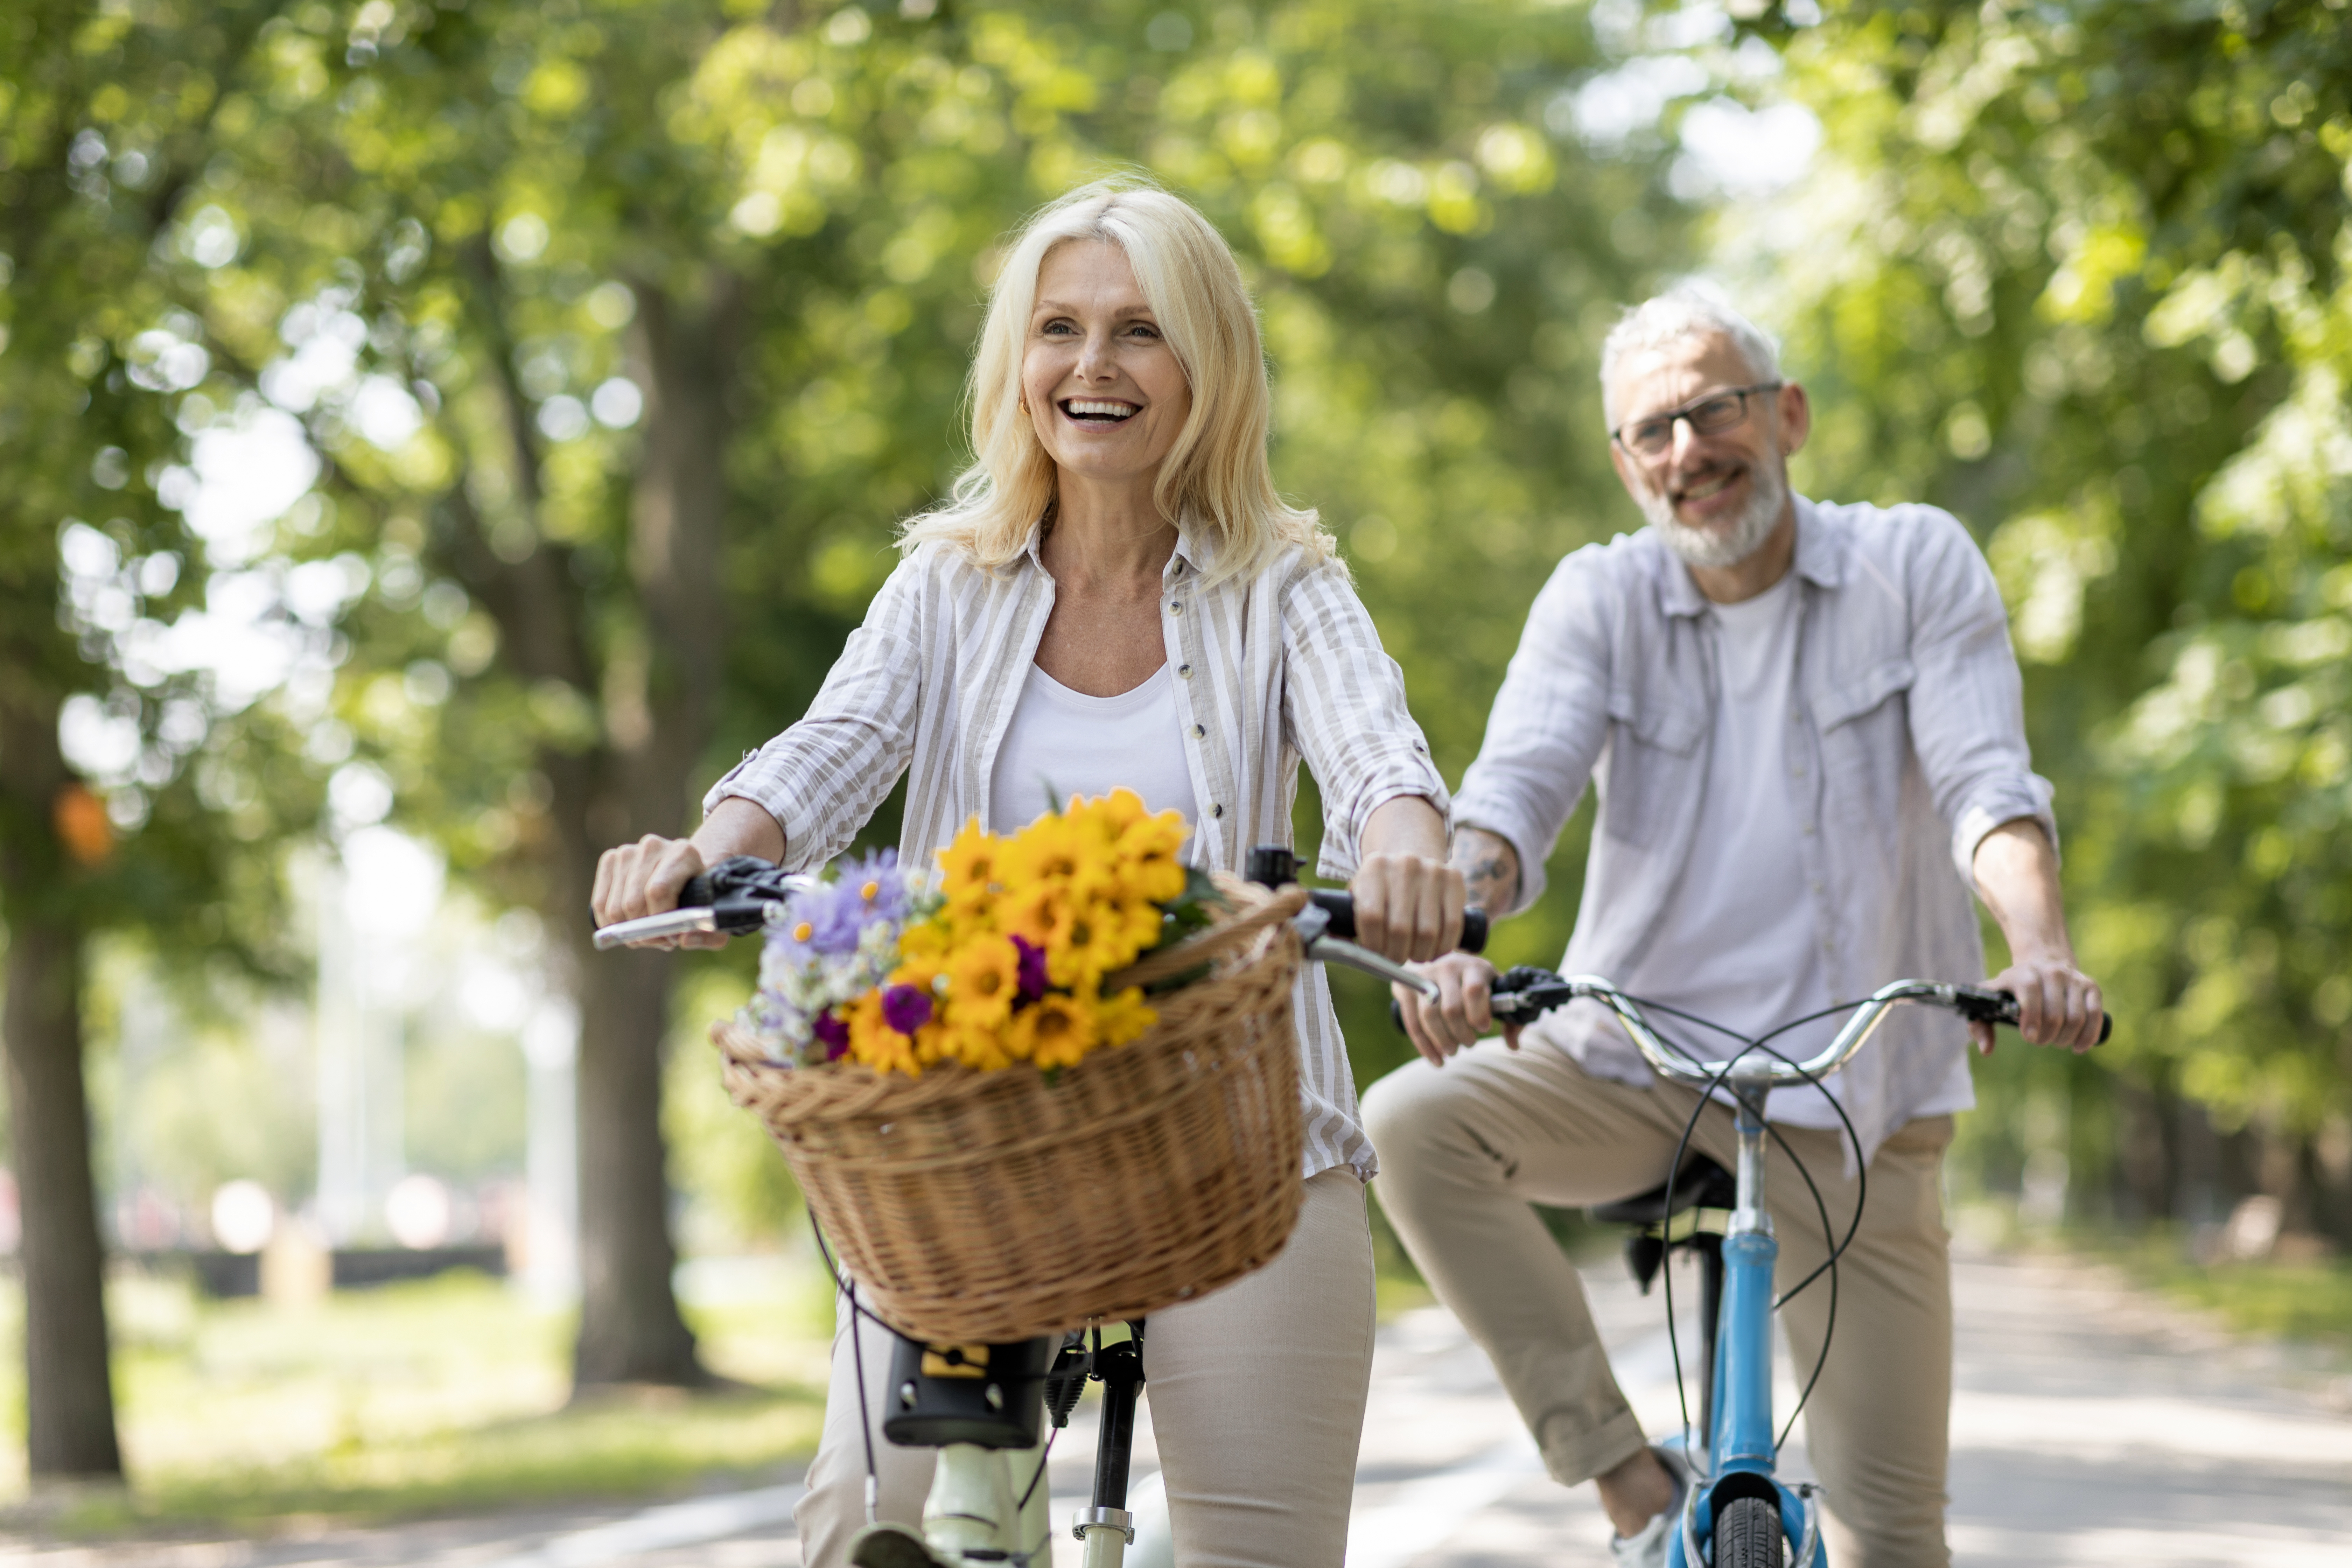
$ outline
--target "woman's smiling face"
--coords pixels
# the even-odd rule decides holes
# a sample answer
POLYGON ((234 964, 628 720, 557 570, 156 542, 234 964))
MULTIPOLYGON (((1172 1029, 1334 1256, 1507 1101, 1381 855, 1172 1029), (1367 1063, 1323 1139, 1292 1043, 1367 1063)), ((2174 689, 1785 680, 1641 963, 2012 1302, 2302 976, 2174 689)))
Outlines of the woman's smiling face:
POLYGON ((1022 383, 1031 419, 1045 449, 1066 476, 1108 483, 1150 481, 1183 427, 1192 405, 1187 377, 1159 327, 1121 247, 1101 240, 1072 240, 1055 247, 1042 262, 1022 368, 1022 383))

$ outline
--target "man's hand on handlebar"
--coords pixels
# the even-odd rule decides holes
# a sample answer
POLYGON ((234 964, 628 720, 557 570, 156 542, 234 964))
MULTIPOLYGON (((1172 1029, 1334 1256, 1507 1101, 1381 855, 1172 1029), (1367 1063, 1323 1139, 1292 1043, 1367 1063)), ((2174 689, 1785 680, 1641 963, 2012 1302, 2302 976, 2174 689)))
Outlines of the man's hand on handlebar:
MULTIPOLYGON (((679 894, 688 880, 707 868, 702 855, 692 841, 648 835, 636 842, 607 849, 599 859, 592 897, 593 909, 600 927, 677 909, 679 894)), ((682 946, 713 948, 724 946, 729 939, 722 932, 697 932, 630 943, 634 946, 668 948, 682 946)))
MULTIPOLYGON (((1421 1056, 1433 1066, 1442 1067, 1448 1057, 1492 1031, 1495 1025, 1488 1004, 1498 971, 1482 957, 1454 952, 1416 968, 1439 984, 1441 994, 1433 1002, 1400 984, 1391 988, 1408 1034, 1421 1056)), ((1507 1046, 1517 1049, 1521 1025, 1506 1022, 1502 1030, 1507 1046)))
MULTIPOLYGON (((2031 1043, 2070 1049, 2079 1055, 2100 1043, 2104 1008, 2101 987, 2075 966, 2070 955, 2057 954, 2022 958, 1983 984, 1988 989, 2011 992, 2017 999, 2019 1032, 2031 1043)), ((1993 1025, 1971 1022, 1969 1029, 1979 1054, 1990 1055, 1996 1039, 1993 1025)))

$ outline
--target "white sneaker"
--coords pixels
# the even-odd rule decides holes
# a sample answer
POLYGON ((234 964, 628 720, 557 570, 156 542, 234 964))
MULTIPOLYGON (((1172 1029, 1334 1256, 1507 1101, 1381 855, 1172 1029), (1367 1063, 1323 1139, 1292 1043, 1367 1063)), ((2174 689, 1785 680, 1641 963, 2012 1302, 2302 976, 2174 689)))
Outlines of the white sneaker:
POLYGON ((1674 1500, 1663 1512, 1652 1518, 1637 1535, 1629 1539, 1612 1534, 1611 1543, 1612 1563, 1618 1568, 1666 1568, 1669 1541, 1680 1526, 1680 1518, 1691 1479, 1687 1458, 1678 1448, 1654 1447, 1651 1450, 1665 1468, 1674 1484, 1674 1500))

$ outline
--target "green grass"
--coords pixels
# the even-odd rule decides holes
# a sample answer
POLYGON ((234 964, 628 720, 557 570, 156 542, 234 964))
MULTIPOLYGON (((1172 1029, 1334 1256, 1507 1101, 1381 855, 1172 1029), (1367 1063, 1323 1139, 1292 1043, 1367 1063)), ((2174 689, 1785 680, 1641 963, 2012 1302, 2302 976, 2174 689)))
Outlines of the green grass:
MULTIPOLYGON (((339 1295, 310 1307, 202 1300, 181 1281, 126 1277, 110 1288, 119 1419, 131 1485, 126 1492, 89 1494, 47 1518, 50 1527, 78 1535, 206 1525, 262 1532, 297 1517, 369 1521, 561 1499, 656 1496, 720 1479, 758 1478, 813 1450, 821 1422, 829 1305, 805 1269, 739 1270, 689 1310, 708 1364, 732 1383, 716 1393, 623 1388, 569 1403, 570 1314, 538 1308, 500 1283, 468 1275, 339 1295)), ((0 1487, 24 1497, 21 1368, 11 1355, 0 1384, 0 1487)), ((0 1316, 18 1318, 17 1301, 5 1301, 0 1316)))
POLYGON ((2235 1331, 2268 1338, 2310 1342, 2352 1354, 2352 1263, 2342 1259, 2236 1262, 2199 1265, 2182 1258, 2176 1244, 2143 1245, 2126 1254, 2126 1266, 2137 1277, 2177 1300, 2217 1314, 2235 1331))
POLYGON ((2020 1226, 2013 1204, 1979 1200, 1954 1205, 1953 1230, 1981 1247, 2000 1250, 2056 1248, 2114 1265, 2136 1284, 2212 1316, 2235 1334, 2314 1345, 2352 1366, 2352 1258, 2280 1258, 2200 1263, 2191 1257, 2188 1237, 2176 1226, 2161 1226, 2129 1231, 2095 1225, 2038 1227, 2020 1226))

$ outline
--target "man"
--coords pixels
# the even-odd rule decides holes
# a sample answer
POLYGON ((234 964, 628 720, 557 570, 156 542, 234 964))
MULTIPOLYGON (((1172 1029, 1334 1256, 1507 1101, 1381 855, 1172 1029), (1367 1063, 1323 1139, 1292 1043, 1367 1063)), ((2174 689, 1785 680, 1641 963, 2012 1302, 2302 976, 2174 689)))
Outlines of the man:
MULTIPOLYGON (((1562 963, 1751 1036, 1902 978, 1970 979, 1983 973, 1971 889, 2002 928, 2013 963, 1990 983, 2017 993, 2026 1038, 2082 1050, 2096 1042, 2100 992, 2076 967, 2063 917, 2049 786, 2031 772, 2004 610, 1982 557, 1955 519, 1931 507, 1814 504, 1790 490, 1785 467, 1810 430, 1806 393, 1780 374, 1773 342, 1713 294, 1683 288, 1632 310, 1605 342, 1601 373, 1614 468, 1651 527, 1566 557, 1537 601, 1455 805, 1455 850, 1475 903, 1505 916, 1540 894, 1544 861, 1590 777, 1601 797, 1580 916, 1562 963)), ((1683 1478, 1645 1439, 1612 1376, 1577 1278, 1528 1205, 1583 1205, 1659 1184, 1696 1095, 1657 1080, 1611 1017, 1586 1003, 1486 1044, 1491 965, 1457 954, 1428 967, 1442 993, 1432 1004, 1399 991, 1420 1056, 1366 1097, 1384 1209, 1429 1281, 1488 1352, 1559 1482, 1596 1479, 1620 1563, 1659 1563, 1683 1478)), ((1916 1007, 1897 1012, 1831 1089, 1852 1119, 1869 1170, 1862 1228, 1842 1260, 1833 1345, 1807 1409, 1809 1454, 1824 1485, 1832 1560, 1846 1568, 1943 1565, 1952 1316, 1937 1179, 1954 1114, 1972 1103, 1964 1025, 1916 1007)), ((1854 1210, 1854 1152, 1821 1090, 1774 1092, 1768 1115, 1817 1182, 1840 1228, 1854 1210)), ((1817 1209, 1783 1155, 1768 1187, 1785 1289, 1827 1256, 1817 1209)), ((1783 1312, 1801 1378, 1822 1349, 1829 1292, 1817 1286, 1783 1312)), ((1728 1166, 1735 1148, 1729 1110, 1715 1103, 1701 1115, 1692 1146, 1728 1166)), ((1774 1042, 1793 1058, 1816 1053, 1835 1030, 1831 1018, 1774 1042)))

